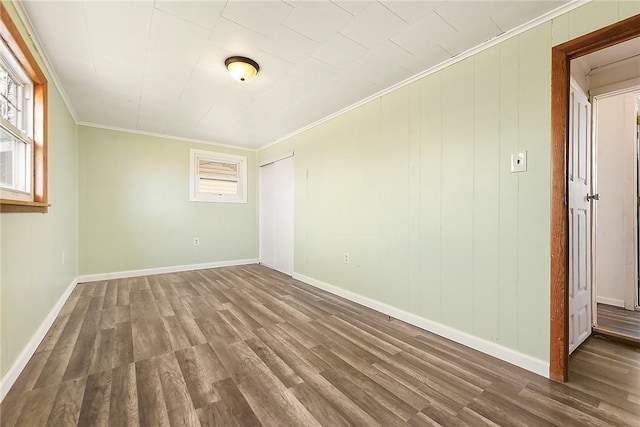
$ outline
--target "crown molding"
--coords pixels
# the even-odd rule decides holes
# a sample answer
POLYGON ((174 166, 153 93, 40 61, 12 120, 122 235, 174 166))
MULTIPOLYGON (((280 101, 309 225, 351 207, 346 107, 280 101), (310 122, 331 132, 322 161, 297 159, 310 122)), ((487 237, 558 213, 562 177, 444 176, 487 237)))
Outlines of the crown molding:
POLYGON ((78 126, 82 126, 102 129, 122 132, 160 138, 187 142, 208 145, 248 152, 257 152, 259 149, 243 147, 236 145, 218 143, 204 140, 180 137, 172 135, 129 129, 81 121, 76 123, 78 126))

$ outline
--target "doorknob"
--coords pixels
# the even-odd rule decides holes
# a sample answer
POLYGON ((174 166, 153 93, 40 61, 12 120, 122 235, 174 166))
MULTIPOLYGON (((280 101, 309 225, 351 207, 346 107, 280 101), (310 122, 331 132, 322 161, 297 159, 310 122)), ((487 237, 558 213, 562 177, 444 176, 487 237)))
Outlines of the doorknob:
POLYGON ((596 200, 596 201, 601 199, 598 193, 594 194, 587 194, 586 199, 588 200, 586 201, 596 200))

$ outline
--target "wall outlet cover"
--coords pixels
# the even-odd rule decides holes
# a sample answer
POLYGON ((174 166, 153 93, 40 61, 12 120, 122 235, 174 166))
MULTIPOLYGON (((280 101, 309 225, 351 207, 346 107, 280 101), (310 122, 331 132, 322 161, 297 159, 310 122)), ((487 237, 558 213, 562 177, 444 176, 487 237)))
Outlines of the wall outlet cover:
POLYGON ((521 152, 513 153, 511 155, 510 170, 512 173, 523 172, 527 170, 527 151, 519 151, 521 152))

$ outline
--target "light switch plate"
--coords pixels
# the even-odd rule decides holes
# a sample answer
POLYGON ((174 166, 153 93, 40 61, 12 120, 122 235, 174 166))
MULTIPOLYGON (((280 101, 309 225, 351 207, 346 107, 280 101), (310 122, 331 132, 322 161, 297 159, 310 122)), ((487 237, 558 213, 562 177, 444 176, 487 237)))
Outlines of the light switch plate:
POLYGON ((511 161, 510 170, 512 173, 521 172, 525 172, 527 169, 527 151, 520 151, 522 152, 512 153, 511 156, 511 161))

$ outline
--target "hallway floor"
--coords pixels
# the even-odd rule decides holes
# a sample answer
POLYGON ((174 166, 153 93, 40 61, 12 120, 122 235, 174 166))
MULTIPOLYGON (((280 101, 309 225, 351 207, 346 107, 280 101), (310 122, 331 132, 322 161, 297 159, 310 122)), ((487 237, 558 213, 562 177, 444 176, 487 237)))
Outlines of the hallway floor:
POLYGON ((636 311, 626 310, 622 308, 603 304, 597 304, 597 315, 598 329, 614 332, 616 334, 628 336, 640 341, 640 311, 636 311))

